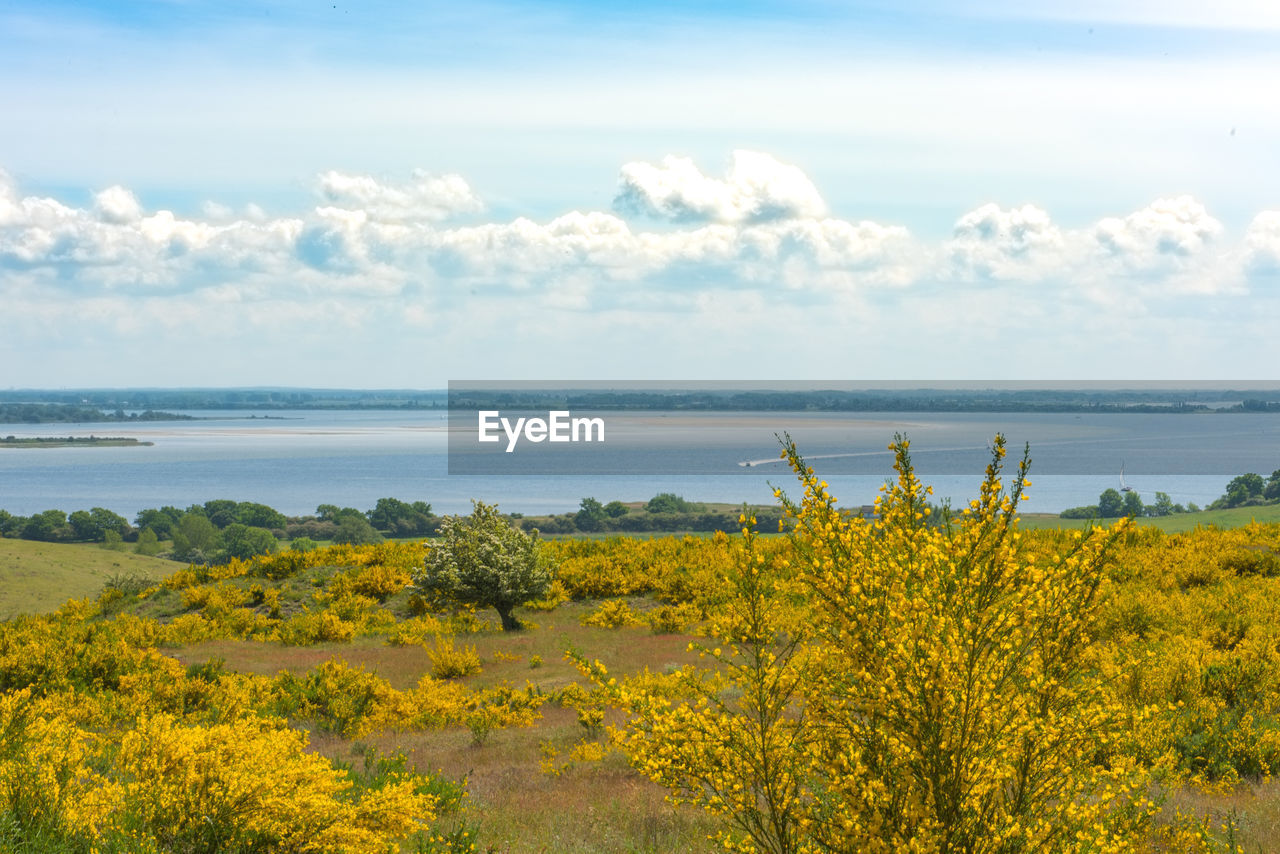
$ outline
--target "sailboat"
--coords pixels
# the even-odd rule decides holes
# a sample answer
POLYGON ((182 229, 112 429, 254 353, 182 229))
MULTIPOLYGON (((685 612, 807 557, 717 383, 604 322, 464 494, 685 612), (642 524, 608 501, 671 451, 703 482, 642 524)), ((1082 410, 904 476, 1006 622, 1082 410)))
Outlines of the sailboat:
POLYGON ((1135 490, 1126 484, 1124 477, 1124 464, 1123 461, 1120 474, 1120 492, 1125 493, 1133 492, 1135 490))

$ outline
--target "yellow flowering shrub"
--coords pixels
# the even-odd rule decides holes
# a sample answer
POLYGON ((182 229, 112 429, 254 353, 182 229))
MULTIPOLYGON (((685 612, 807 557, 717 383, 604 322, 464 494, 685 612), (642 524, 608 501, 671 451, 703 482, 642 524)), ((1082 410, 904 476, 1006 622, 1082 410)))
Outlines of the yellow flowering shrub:
POLYGON ((399 838, 427 826, 435 815, 435 798, 417 793, 411 781, 398 782, 353 802, 345 796, 352 786, 347 776, 322 757, 306 752, 306 735, 276 722, 253 718, 207 727, 184 725, 168 714, 145 718, 123 736, 115 766, 122 782, 117 819, 121 830, 145 833, 170 850, 219 850, 247 847, 323 852, 368 851, 384 849, 388 838, 399 838))
POLYGON ((326 610, 317 613, 305 612, 295 615, 278 626, 278 636, 280 642, 287 645, 308 645, 320 642, 347 642, 353 638, 360 627, 358 623, 349 622, 331 611, 326 610))
POLYGON ((480 672, 482 664, 474 646, 457 647, 451 637, 438 635, 433 646, 426 649, 431 663, 431 675, 437 679, 448 679, 457 678, 480 672))
POLYGON ((393 646, 425 646, 434 641, 435 637, 446 631, 447 627, 442 621, 431 616, 417 616, 397 623, 388 633, 386 644, 393 646))
POLYGON ((583 616, 580 621, 583 626, 595 626, 605 628, 616 628, 639 625, 643 623, 642 617, 634 611, 626 601, 621 599, 610 599, 603 602, 593 611, 583 616))
POLYGON ((1024 546, 1014 518, 1026 479, 1026 458, 1006 493, 1002 484, 1004 440, 998 436, 979 496, 952 525, 929 525, 925 489, 914 475, 905 438, 894 442, 898 478, 877 501, 875 522, 845 515, 789 442, 784 453, 805 487, 801 504, 782 501, 795 522, 794 559, 759 549, 748 520, 728 578, 732 594, 707 627, 718 646, 704 651, 732 692, 706 673, 687 671, 685 700, 620 689, 616 694, 632 715, 617 737, 637 768, 685 800, 726 819, 722 842, 730 849, 781 851, 1122 851, 1144 836, 1153 805, 1146 798, 1147 777, 1119 750, 1128 718, 1088 659, 1107 581, 1106 560, 1123 528, 1077 535, 1051 554, 1024 546))

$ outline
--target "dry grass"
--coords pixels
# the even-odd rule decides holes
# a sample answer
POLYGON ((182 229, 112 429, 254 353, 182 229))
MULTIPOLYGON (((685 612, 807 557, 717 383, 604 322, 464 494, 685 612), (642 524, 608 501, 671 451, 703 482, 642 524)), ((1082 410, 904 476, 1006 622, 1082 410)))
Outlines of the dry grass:
POLYGON ((1270 779, 1259 781, 1244 781, 1231 792, 1223 793, 1208 792, 1189 787, 1170 792, 1163 809, 1162 818, 1170 820, 1179 813, 1207 820, 1217 840, 1224 846, 1230 836, 1234 836, 1234 841, 1247 854, 1273 854, 1280 851, 1280 780, 1270 779))
MULTIPOLYGON (((699 811, 667 804, 663 790, 640 776, 615 755, 599 763, 575 765, 558 776, 547 775, 540 767, 545 742, 564 755, 586 735, 574 710, 546 704, 541 720, 532 728, 494 730, 482 746, 474 746, 470 731, 461 726, 443 730, 378 733, 354 743, 331 733, 311 732, 312 749, 333 758, 355 762, 366 745, 385 752, 404 751, 419 770, 466 780, 469 794, 468 819, 480 825, 480 849, 502 852, 698 852, 717 850, 708 840, 716 826, 699 811)), ((583 679, 563 653, 572 646, 620 674, 676 667, 697 660, 687 649, 690 635, 652 635, 647 627, 612 629, 580 626, 579 619, 598 603, 569 603, 552 612, 523 615, 538 626, 517 632, 493 631, 459 637, 457 642, 475 646, 483 663, 483 671, 461 680, 475 689, 506 682, 522 687, 527 680, 548 693, 583 679), (533 655, 542 658, 541 666, 530 666, 533 655)), ((432 666, 424 647, 387 647, 383 637, 364 637, 350 643, 292 647, 248 641, 211 641, 166 651, 187 665, 221 657, 230 669, 267 675, 283 671, 302 673, 333 657, 378 674, 399 689, 411 688, 432 666)))

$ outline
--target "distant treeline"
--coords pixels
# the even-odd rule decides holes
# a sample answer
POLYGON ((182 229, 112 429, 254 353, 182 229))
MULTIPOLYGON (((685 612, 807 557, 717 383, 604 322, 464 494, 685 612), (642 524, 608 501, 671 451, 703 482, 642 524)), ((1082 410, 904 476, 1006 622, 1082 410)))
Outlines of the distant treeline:
POLYGON ((56 404, 128 410, 165 409, 194 410, 220 409, 227 410, 315 409, 326 410, 359 409, 430 409, 446 407, 446 394, 442 391, 311 389, 116 389, 112 390, 42 390, 0 391, 0 407, 9 404, 56 404))
POLYGON ((91 405, 56 403, 0 403, 0 423, 18 424, 121 422, 135 422, 191 420, 192 416, 148 409, 126 413, 123 409, 107 411, 91 405))
POLYGON ((1280 391, 1243 393, 1226 390, 980 390, 897 389, 882 390, 746 391, 589 391, 575 392, 551 390, 453 390, 448 398, 451 409, 466 411, 480 409, 532 410, 741 411, 920 412, 1067 412, 1188 413, 1212 411, 1280 411, 1280 391))
POLYGON ((389 410, 458 408, 695 411, 974 412, 1192 412, 1215 411, 1280 412, 1280 387, 1274 390, 1192 389, 943 389, 922 387, 914 389, 800 390, 673 390, 457 389, 452 390, 259 388, 207 389, 113 389, 0 391, 0 414, 12 405, 53 404, 115 412, 125 421, 124 411, 228 409, 232 410, 349 409, 389 410))
MULTIPOLYGON (((1098 504, 1069 508, 1060 513, 1061 518, 1102 518, 1160 516, 1186 512, 1197 512, 1201 509, 1192 502, 1187 505, 1175 504, 1167 493, 1156 491, 1154 504, 1145 504, 1137 491, 1127 490, 1124 494, 1113 488, 1102 492, 1098 504)), ((1226 486, 1224 494, 1207 506, 1206 510, 1219 510, 1280 503, 1280 469, 1276 469, 1267 479, 1256 473, 1247 473, 1233 478, 1226 486)))
POLYGON ((275 551, 279 540, 289 539, 294 549, 307 550, 321 540, 337 543, 364 544, 381 542, 384 536, 404 538, 435 534, 439 521, 425 501, 406 502, 393 498, 382 498, 368 511, 328 504, 319 505, 315 515, 290 517, 262 503, 217 499, 183 509, 172 506, 140 510, 132 524, 120 515, 101 507, 67 513, 54 508, 24 518, 0 509, 0 536, 48 542, 97 542, 121 549, 132 543, 136 552, 199 564, 222 563, 238 557, 242 559, 275 551), (160 541, 172 541, 172 547, 166 550, 160 541))
MULTIPOLYGON (((273 552, 284 539, 294 550, 308 550, 321 541, 343 544, 374 544, 386 538, 428 537, 437 534, 441 520, 427 502, 382 498, 368 511, 328 504, 319 504, 314 515, 288 516, 262 503, 219 499, 181 509, 173 506, 143 509, 132 521, 101 507, 67 513, 55 508, 24 517, 0 509, 0 537, 67 543, 86 542, 104 544, 191 563, 211 564, 273 552)), ((634 533, 739 531, 739 510, 718 510, 664 492, 635 508, 614 500, 605 505, 593 498, 584 498, 577 513, 527 518, 517 513, 506 516, 512 524, 550 534, 611 532, 634 533)), ((784 513, 780 507, 752 507, 761 531, 776 531, 784 513)))

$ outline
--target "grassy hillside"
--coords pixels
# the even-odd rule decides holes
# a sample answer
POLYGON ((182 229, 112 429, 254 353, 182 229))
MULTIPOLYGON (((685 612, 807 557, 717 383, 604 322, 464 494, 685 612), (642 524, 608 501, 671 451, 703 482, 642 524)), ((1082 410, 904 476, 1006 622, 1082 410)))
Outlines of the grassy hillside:
MULTIPOLYGON (((1267 523, 1280 522, 1280 505, 1259 506, 1179 514, 1163 517, 1151 517, 1138 519, 1137 524, 1157 528, 1167 533, 1174 533, 1193 530, 1197 527, 1215 526, 1223 529, 1243 526, 1252 522, 1267 523)), ((1031 529, 1050 528, 1084 528, 1091 524, 1090 520, 1063 519, 1054 514, 1022 514, 1023 526, 1031 529)), ((1109 524, 1112 520, 1104 520, 1109 524)))
POLYGON ((171 561, 137 555, 127 551, 112 551, 90 544, 56 544, 13 539, 0 539, 0 620, 24 613, 38 613, 54 610, 68 599, 96 596, 112 576, 134 574, 159 579, 173 573, 180 566, 171 561))

